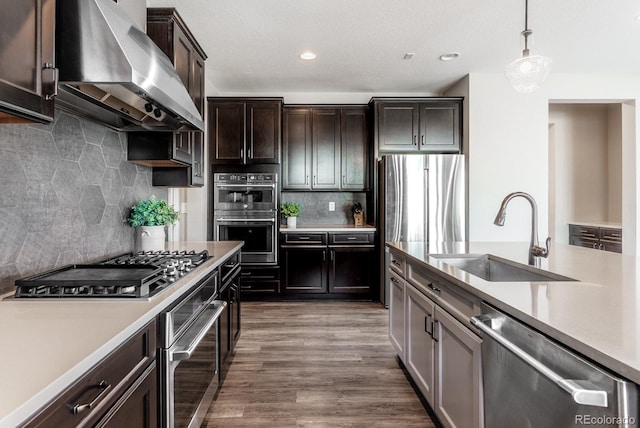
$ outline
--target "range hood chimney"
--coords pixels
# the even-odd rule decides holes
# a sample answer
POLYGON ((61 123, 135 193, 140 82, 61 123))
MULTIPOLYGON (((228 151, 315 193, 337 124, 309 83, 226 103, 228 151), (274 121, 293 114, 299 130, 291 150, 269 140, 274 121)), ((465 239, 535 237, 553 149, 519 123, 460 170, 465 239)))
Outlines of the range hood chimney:
POLYGON ((56 0, 56 61, 59 72, 59 94, 56 100, 56 105, 95 119, 119 130, 156 130, 160 131, 179 130, 204 130, 204 123, 201 116, 169 59, 142 30, 136 26, 122 8, 112 0, 56 0))

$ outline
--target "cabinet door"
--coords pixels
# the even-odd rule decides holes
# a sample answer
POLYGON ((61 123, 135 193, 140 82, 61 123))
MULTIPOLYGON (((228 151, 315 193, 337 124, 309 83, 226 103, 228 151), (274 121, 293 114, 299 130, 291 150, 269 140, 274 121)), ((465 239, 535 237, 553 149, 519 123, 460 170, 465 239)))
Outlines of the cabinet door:
POLYGON ((174 38, 173 43, 173 61, 174 67, 178 75, 181 79, 184 85, 188 90, 193 87, 192 78, 193 80, 192 69, 194 60, 193 55, 195 53, 191 42, 179 26, 174 24, 173 29, 174 38))
POLYGON ((119 400, 95 426, 96 428, 109 427, 117 428, 124 427, 153 428, 157 427, 158 400, 157 393, 158 389, 157 384, 157 371, 154 362, 153 365, 125 393, 119 400))
POLYGON ((393 152, 397 153, 418 151, 419 113, 417 104, 413 103, 391 102, 379 102, 377 106, 378 138, 378 147, 380 152, 393 152))
POLYGON ((199 187, 204 186, 204 137, 202 132, 192 132, 192 153, 193 157, 191 171, 191 186, 199 187))
POLYGON ((54 67, 54 45, 55 0, 22 0, 17 2, 4 3, 3 12, 0 16, 0 25, 2 32, 0 47, 0 123, 21 122, 25 120, 53 121, 54 103, 52 95, 56 92, 56 71, 54 67))
POLYGON ((247 120, 247 163, 280 163, 281 129, 281 103, 277 102, 268 102, 249 102, 246 104, 247 120))
POLYGON ((284 275, 284 287, 285 293, 327 293, 327 250, 324 246, 323 248, 289 248, 283 249, 284 275))
POLYGON ((209 131, 210 153, 210 162, 214 164, 243 164, 245 159, 244 147, 245 135, 245 102, 228 102, 216 103, 209 103, 209 131))
POLYGON ((366 109, 343 109, 341 113, 341 178, 340 187, 344 190, 364 190, 368 188, 368 169, 367 171, 368 151, 367 114, 366 109))
POLYGON ((283 179, 282 185, 283 189, 300 190, 311 190, 311 162, 312 156, 311 151, 312 147, 311 126, 311 109, 284 109, 283 116, 284 129, 283 142, 283 163, 282 167, 283 179))
POLYGON ((375 253, 374 248, 356 247, 332 247, 330 250, 330 259, 329 292, 334 293, 367 294, 371 292, 371 268, 375 253))
POLYGON ((313 147, 312 188, 317 189, 339 189, 340 185, 340 114, 339 110, 331 109, 312 109, 312 143, 313 147))
POLYGON ((389 282, 388 287, 390 296, 389 303, 389 335, 390 341, 402 361, 405 362, 405 281, 394 273, 389 271, 389 282))
POLYGON ((205 114, 204 113, 205 80, 205 59, 195 51, 193 53, 192 74, 192 78, 191 82, 192 86, 188 89, 194 103, 201 115, 205 114))
POLYGON ((240 338, 241 328, 241 302, 240 295, 239 276, 234 279, 230 285, 229 306, 230 304, 230 329, 232 348, 232 353, 235 349, 235 345, 240 338))
POLYGON ((439 419, 445 427, 471 428, 482 428, 484 425, 482 387, 481 339, 446 312, 436 306, 433 338, 437 341, 436 348, 436 381, 435 412, 439 419))
MULTIPOLYGON (((219 355, 221 367, 221 373, 225 372, 222 364, 226 362, 230 356, 232 345, 231 333, 230 324, 231 326, 230 309, 229 304, 227 304, 219 318, 219 349, 220 355, 219 355)), ((220 298, 228 302, 229 294, 229 286, 228 286, 220 291, 220 298)))
POLYGON ((420 150, 435 152, 459 152, 461 148, 460 139, 460 104, 453 102, 443 102, 441 103, 422 103, 419 105, 420 113, 420 135, 419 142, 420 150))
POLYGON ((434 391, 435 343, 432 338, 434 324, 435 306, 433 302, 411 286, 407 286, 406 307, 406 344, 405 361, 406 367, 412 378, 430 405, 434 408, 434 391))
POLYGON ((189 164, 191 164, 193 157, 192 137, 192 132, 175 132, 172 159, 189 164))

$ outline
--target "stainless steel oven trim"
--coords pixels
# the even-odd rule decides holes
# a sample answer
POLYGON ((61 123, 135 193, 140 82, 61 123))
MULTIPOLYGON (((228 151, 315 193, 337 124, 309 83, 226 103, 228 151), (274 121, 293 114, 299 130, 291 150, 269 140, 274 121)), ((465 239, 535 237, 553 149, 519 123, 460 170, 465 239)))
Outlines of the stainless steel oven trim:
POLYGON ((221 217, 216 219, 217 222, 227 222, 236 223, 240 222, 251 223, 258 223, 262 222, 275 223, 275 218, 225 218, 221 217))
MULTIPOLYGON (((162 329, 160 339, 160 347, 165 348, 171 347, 175 341, 175 338, 183 335, 185 331, 189 329, 191 322, 188 322, 183 325, 176 331, 174 331, 174 324, 173 320, 175 312, 195 295, 199 293, 203 287, 213 279, 214 280, 215 288, 211 298, 205 302, 200 312, 207 308, 207 304, 211 303, 217 294, 219 289, 219 280, 218 273, 216 270, 206 277, 188 294, 180 299, 180 302, 167 311, 160 314, 162 329)), ((197 319, 197 313, 192 315, 193 319, 197 319)))
POLYGON ((237 218, 219 217, 215 219, 214 224, 214 237, 216 240, 220 239, 221 233, 220 226, 231 226, 241 224, 272 225, 271 238, 271 245, 269 251, 252 251, 244 250, 241 256, 242 260, 242 264, 275 265, 278 263, 277 258, 277 230, 276 215, 275 211, 272 218, 255 218, 245 217, 237 218), (254 256, 264 256, 265 254, 271 260, 255 262, 252 260, 254 256))
POLYGON ((216 184, 216 188, 222 189, 227 188, 241 188, 245 189, 258 188, 271 188, 275 189, 277 185, 273 184, 216 184))
POLYGON ((217 321, 227 304, 225 301, 217 300, 213 300, 193 323, 189 327, 169 350, 169 361, 180 361, 189 359, 213 324, 217 321))
POLYGON ((183 428, 175 426, 174 416, 175 412, 175 396, 174 392, 175 384, 175 371, 181 363, 189 359, 187 355, 193 353, 207 333, 213 329, 216 330, 215 360, 215 372, 213 380, 203 395, 188 427, 199 427, 205 414, 212 401, 219 386, 220 355, 218 326, 220 316, 227 305, 227 302, 214 300, 197 318, 181 335, 174 345, 167 349, 162 349, 160 357, 163 362, 161 369, 163 373, 163 410, 163 426, 167 428, 183 428))

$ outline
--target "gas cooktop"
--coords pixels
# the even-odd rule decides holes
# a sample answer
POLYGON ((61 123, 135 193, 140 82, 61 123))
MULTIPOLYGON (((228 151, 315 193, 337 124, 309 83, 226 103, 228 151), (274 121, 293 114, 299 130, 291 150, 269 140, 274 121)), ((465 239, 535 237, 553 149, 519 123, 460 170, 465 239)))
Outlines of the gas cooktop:
POLYGON ((130 253, 121 255, 96 264, 85 264, 72 265, 17 280, 15 298, 149 298, 159 293, 181 278, 187 275, 210 257, 207 251, 197 252, 193 251, 159 251, 130 253))

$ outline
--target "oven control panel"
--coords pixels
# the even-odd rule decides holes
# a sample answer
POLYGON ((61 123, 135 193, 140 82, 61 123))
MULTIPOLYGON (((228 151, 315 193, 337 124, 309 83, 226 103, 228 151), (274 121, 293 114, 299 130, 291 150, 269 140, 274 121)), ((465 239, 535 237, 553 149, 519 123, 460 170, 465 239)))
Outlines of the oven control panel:
POLYGON ((277 182, 277 175, 273 173, 219 173, 214 175, 214 182, 221 184, 245 184, 249 185, 254 184, 272 184, 277 182))

